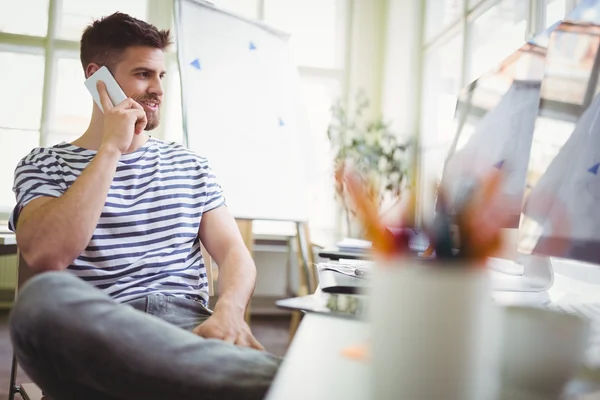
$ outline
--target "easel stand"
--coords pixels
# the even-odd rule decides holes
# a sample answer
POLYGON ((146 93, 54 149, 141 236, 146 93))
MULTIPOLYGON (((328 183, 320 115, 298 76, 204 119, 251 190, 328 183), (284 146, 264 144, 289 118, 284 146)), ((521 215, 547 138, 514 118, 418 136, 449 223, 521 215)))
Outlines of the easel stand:
MULTIPOLYGON (((314 255, 310 238, 308 223, 296 222, 297 259, 299 268, 299 288, 296 296, 302 296, 307 295, 315 292, 318 284, 318 280, 316 268, 314 262, 314 255)), ((289 335, 289 340, 292 340, 303 316, 303 313, 299 311, 293 311, 291 318, 289 335)))

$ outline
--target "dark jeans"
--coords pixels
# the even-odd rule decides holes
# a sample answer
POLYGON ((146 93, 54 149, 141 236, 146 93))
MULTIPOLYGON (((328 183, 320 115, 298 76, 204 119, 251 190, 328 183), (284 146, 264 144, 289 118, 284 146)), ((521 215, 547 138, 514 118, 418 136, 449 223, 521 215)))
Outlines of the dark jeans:
POLYGON ((220 340, 200 338, 189 331, 207 318, 211 312, 195 301, 157 295, 151 296, 125 304, 118 304, 107 295, 68 272, 47 272, 32 278, 21 290, 10 318, 10 331, 15 353, 21 366, 39 387, 54 400, 71 400, 122 399, 132 400, 203 399, 260 399, 264 397, 280 363, 280 359, 267 353, 226 343, 220 340))

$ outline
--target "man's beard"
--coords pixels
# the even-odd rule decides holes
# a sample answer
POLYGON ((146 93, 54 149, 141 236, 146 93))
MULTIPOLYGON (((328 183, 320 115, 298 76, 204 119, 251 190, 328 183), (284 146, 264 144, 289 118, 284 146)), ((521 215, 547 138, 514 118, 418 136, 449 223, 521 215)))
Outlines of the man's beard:
MULTIPOLYGON (((149 131, 155 129, 159 125, 160 121, 160 105, 159 105, 156 112, 149 112, 144 109, 147 118, 147 122, 146 126, 144 130, 149 131)), ((141 96, 137 96, 132 98, 141 105, 142 102, 156 102, 159 100, 154 96, 148 96, 145 95, 141 96)))
POLYGON ((149 131, 154 129, 159 125, 160 121, 160 108, 155 112, 151 112, 153 113, 146 112, 147 122, 146 126, 144 130, 149 131))

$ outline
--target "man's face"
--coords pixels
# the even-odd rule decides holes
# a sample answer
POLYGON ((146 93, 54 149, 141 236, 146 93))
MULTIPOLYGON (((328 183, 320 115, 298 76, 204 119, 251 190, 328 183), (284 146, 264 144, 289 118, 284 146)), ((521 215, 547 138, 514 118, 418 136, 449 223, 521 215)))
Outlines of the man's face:
POLYGON ((122 55, 120 62, 115 67, 113 73, 115 78, 127 96, 139 103, 144 109, 148 121, 145 130, 149 131, 157 127, 160 121, 160 108, 164 92, 162 82, 166 69, 163 51, 155 48, 140 46, 136 46, 127 48, 122 55))

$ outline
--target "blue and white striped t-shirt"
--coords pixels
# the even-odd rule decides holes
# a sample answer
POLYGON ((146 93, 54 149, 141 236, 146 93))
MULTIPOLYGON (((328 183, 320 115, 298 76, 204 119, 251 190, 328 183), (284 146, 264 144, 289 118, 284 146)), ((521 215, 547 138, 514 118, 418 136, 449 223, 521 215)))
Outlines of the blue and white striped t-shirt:
MULTIPOLYGON (((155 293, 196 299, 206 304, 208 300, 208 283, 198 235, 200 222, 203 214, 226 203, 222 191, 206 160, 180 145, 150 138, 140 149, 121 157, 100 218, 86 250, 68 267, 74 274, 122 302, 155 293)), ((17 204, 9 220, 13 232, 20 210, 29 202, 41 196, 60 197, 74 182, 95 156, 96 152, 64 143, 47 148, 36 148, 20 161, 15 172, 14 188, 17 204)))

